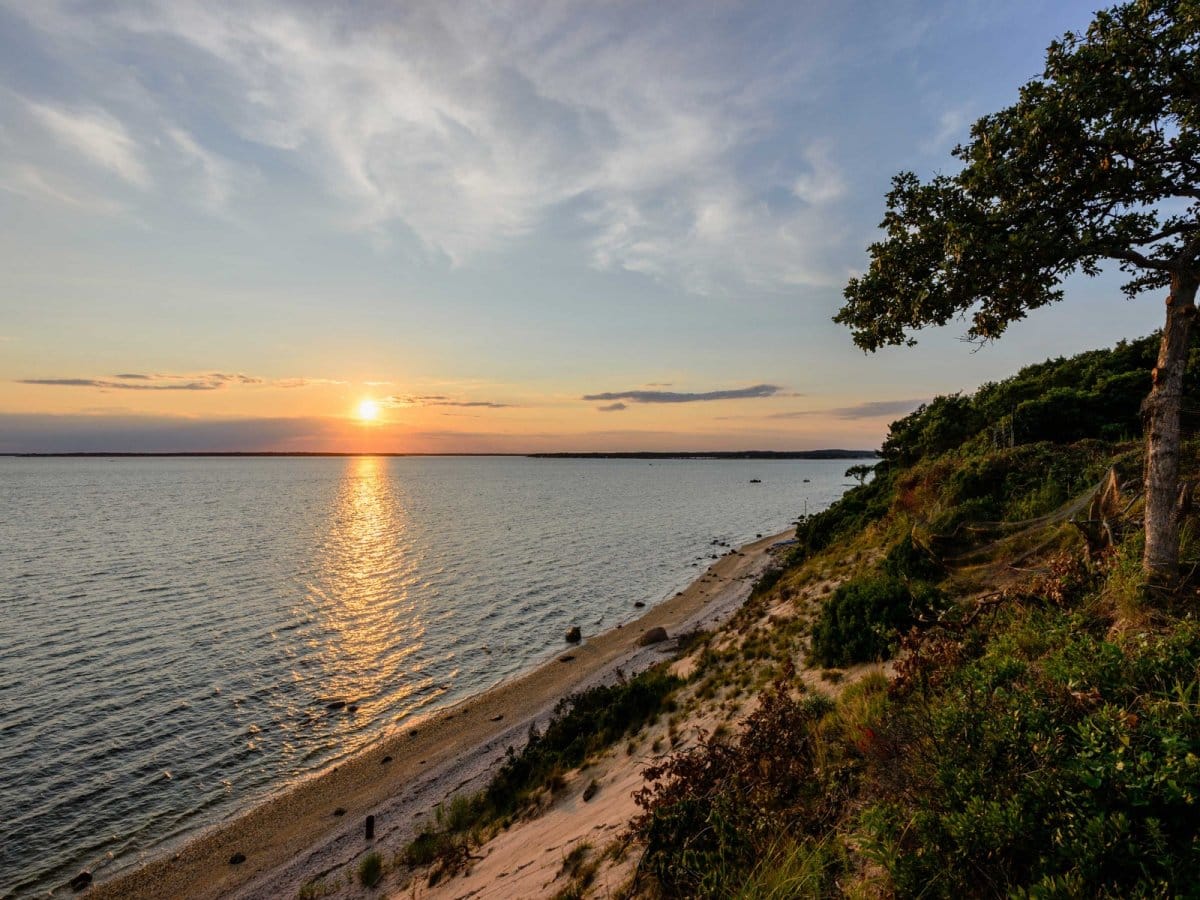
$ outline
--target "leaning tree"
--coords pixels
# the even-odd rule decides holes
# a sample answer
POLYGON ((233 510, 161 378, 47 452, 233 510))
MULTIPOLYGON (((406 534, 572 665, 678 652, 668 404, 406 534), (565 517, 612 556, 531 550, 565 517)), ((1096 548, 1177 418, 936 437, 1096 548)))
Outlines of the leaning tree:
POLYGON ((969 319, 968 338, 988 342, 1031 311, 1063 298, 1062 279, 1078 271, 1094 277, 1105 262, 1114 262, 1130 277, 1122 289, 1130 297, 1151 289, 1169 289, 1159 354, 1145 408, 1147 428, 1144 570, 1156 583, 1171 583, 1178 575, 1179 524, 1176 512, 1179 488, 1181 399, 1200 268, 1200 0, 1136 0, 1097 14, 1085 35, 1068 34, 1048 48, 1044 73, 1021 88, 1016 104, 975 122, 969 142, 954 149, 961 171, 923 182, 910 172, 894 177, 882 225, 887 237, 871 246, 868 272, 850 281, 835 320, 852 328, 855 343, 869 352, 892 344, 913 344, 912 332, 962 316, 969 319))

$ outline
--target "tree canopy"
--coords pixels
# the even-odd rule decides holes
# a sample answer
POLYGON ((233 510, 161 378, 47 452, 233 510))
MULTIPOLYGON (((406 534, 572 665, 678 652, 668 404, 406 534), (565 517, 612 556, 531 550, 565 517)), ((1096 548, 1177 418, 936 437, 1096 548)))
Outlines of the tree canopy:
POLYGON ((1097 275, 1104 260, 1115 261, 1130 276, 1123 289, 1129 295, 1169 285, 1174 273, 1200 278, 1200 4, 1197 0, 1145 0, 1098 13, 1085 35, 1068 35, 1050 45, 1043 75, 1022 87, 1016 104, 975 122, 969 143, 953 149, 962 170, 923 183, 911 171, 896 175, 886 202, 885 239, 870 246, 870 269, 845 287, 845 304, 834 319, 851 327, 856 344, 870 351, 891 344, 913 343, 914 331, 968 314, 970 339, 992 340, 1028 312, 1062 298, 1061 280, 1073 272, 1097 275))

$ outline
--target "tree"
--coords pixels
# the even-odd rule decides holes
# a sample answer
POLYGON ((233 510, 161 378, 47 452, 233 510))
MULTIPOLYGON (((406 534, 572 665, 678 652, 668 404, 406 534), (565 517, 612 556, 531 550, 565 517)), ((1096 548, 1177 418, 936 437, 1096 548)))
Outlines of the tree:
POLYGON ((852 477, 856 479, 860 486, 864 484, 868 475, 872 473, 874 469, 874 465, 857 464, 848 468, 845 473, 845 477, 852 477))
POLYGON ((886 201, 885 238, 871 246, 868 272, 846 285, 845 303, 834 319, 852 328, 855 343, 869 352, 886 345, 913 344, 912 331, 969 316, 969 339, 990 342, 1031 311, 1063 298, 1062 279, 1077 271, 1095 277, 1104 262, 1114 262, 1130 277, 1122 290, 1131 298, 1149 289, 1169 289, 1164 326, 1150 394, 1143 407, 1147 431, 1144 569, 1156 583, 1171 583, 1178 575, 1179 526, 1177 512, 1182 387, 1200 272, 1200 0, 1136 0, 1097 14, 1085 35, 1068 34, 1048 47, 1044 74, 1021 87, 1016 104, 975 122, 969 142, 954 149, 962 170, 923 183, 908 171, 895 176, 886 201))

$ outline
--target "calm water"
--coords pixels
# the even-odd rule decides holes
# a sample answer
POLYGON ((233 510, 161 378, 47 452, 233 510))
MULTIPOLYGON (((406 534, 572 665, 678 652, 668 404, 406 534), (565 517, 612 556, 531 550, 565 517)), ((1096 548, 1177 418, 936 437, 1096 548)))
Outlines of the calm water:
POLYGON ((496 458, 0 460, 0 894, 23 897, 63 883, 82 867, 125 866, 354 751, 398 723, 461 699, 558 651, 569 624, 593 633, 634 618, 634 601, 659 602, 695 576, 715 537, 738 543, 782 529, 801 512, 822 509, 842 492, 846 461, 635 461, 496 458), (354 713, 326 709, 336 699, 358 704, 354 713))

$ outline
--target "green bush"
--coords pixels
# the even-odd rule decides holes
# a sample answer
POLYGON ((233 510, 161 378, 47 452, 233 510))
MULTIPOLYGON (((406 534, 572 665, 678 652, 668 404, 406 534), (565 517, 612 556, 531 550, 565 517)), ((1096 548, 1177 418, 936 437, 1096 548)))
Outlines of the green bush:
POLYGON ((1013 611, 1011 622, 984 635, 974 658, 948 665, 933 652, 909 666, 898 688, 904 702, 894 703, 883 743, 902 741, 906 752, 886 762, 886 798, 862 818, 879 858, 885 860, 898 893, 938 897, 1016 894, 1090 896, 1192 896, 1200 863, 1200 668, 1200 626, 1184 621, 1165 633, 1111 642, 1102 622, 1059 610, 1013 611))
POLYGON ((890 550, 880 567, 885 574, 904 581, 920 580, 931 581, 940 578, 946 574, 944 566, 932 556, 930 552, 915 542, 910 532, 890 550))
POLYGON ((936 588, 921 581, 907 582, 894 575, 883 574, 860 577, 841 585, 824 605, 813 631, 812 656, 818 664, 829 668, 889 658, 896 647, 900 634, 921 618, 944 606, 947 598, 936 588))
POLYGON ((660 665, 632 679, 610 686, 599 686, 562 700, 543 734, 531 729, 529 741, 521 753, 510 747, 504 763, 482 795, 481 801, 488 817, 497 818, 514 812, 553 776, 579 766, 592 753, 609 746, 640 729, 655 718, 667 705, 669 696, 682 682, 660 665))
POLYGON ((358 867, 359 882, 365 887, 372 888, 376 886, 383 877, 383 863, 380 854, 376 852, 370 852, 362 859, 358 867))

